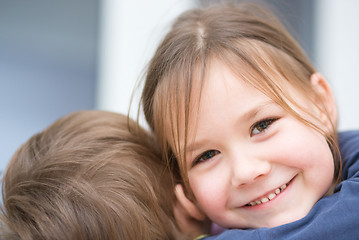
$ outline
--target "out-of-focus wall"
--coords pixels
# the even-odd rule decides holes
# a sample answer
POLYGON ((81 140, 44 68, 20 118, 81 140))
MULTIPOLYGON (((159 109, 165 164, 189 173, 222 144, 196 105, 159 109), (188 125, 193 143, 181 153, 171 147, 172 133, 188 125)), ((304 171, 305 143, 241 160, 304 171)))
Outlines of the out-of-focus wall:
POLYGON ((0 131, 1 135, 0 142, 0 171, 3 170, 16 149, 31 136, 37 132, 42 130, 59 117, 79 109, 92 109, 95 105, 95 93, 97 60, 98 0, 73 0, 69 1, 59 0, 33 0, 29 1, 15 0, 0 0, 0 131))
POLYGON ((359 1, 355 0, 347 0, 343 1, 331 0, 316 0, 315 30, 315 37, 316 61, 318 69, 329 81, 333 89, 337 102, 339 117, 339 130, 355 129, 359 129, 359 109, 358 105, 359 101, 359 16, 358 12, 359 8, 359 1))
MULTIPOLYGON (((145 67, 160 41, 169 28, 172 21, 178 14, 193 6, 194 1, 188 0, 154 0, 150 1, 142 0, 102 0, 100 45, 98 90, 97 108, 109 110, 124 113, 128 113, 131 96, 136 83, 140 78, 145 67)), ((136 93, 131 109, 131 117, 136 118, 140 88, 136 93)))

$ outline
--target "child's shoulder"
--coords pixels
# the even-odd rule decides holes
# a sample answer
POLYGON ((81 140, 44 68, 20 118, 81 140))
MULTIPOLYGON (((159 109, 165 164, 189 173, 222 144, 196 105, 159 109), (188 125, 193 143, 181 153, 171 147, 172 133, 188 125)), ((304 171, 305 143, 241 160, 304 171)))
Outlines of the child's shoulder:
POLYGON ((358 146, 359 148, 359 130, 346 130, 348 131, 339 132, 338 136, 339 142, 339 147, 341 151, 341 154, 345 153, 344 155, 348 155, 346 153, 351 152, 359 151, 358 146))
POLYGON ((346 141, 352 139, 356 139, 356 141, 359 141, 359 129, 357 130, 350 130, 342 131, 338 133, 340 143, 342 141, 346 141))
POLYGON ((358 173, 359 171, 359 130, 349 130, 351 131, 346 131, 340 132, 338 136, 339 138, 339 146, 343 165, 342 176, 344 180, 352 177, 358 173))

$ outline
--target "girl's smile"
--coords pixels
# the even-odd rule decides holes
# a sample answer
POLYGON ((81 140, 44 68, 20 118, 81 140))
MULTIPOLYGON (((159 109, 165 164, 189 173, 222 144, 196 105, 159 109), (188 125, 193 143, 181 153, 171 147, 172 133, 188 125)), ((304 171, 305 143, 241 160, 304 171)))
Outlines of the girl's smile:
MULTIPOLYGON (((197 105, 192 106, 192 112, 196 112, 189 120, 188 144, 186 150, 186 154, 189 183, 199 207, 212 221, 226 228, 246 228, 273 227, 297 220, 305 216, 313 206, 328 190, 332 183, 334 171, 333 157, 325 137, 287 112, 270 98, 235 74, 225 65, 219 61, 213 60, 208 68, 208 73, 201 90, 201 99, 197 105)), ((320 118, 319 113, 306 99, 287 83, 282 83, 282 87, 289 91, 298 104, 314 115, 305 114, 302 109, 293 109, 305 119, 324 128, 323 123, 317 123, 313 116, 320 118)), ((324 91, 321 84, 314 86, 324 91)), ((194 84, 195 93, 200 92, 194 84)), ((180 142, 185 142, 183 137, 180 142)))
POLYGON ((274 199, 286 189, 291 182, 292 180, 291 181, 280 186, 274 190, 271 191, 265 194, 261 197, 257 198, 256 199, 251 201, 247 204, 244 206, 258 206, 266 203, 273 200, 274 199))
MULTIPOLYGON (((290 194, 292 186, 294 185, 295 179, 297 175, 294 176, 287 181, 275 181, 278 182, 286 182, 279 184, 278 183, 270 184, 266 182, 261 183, 257 183, 253 186, 248 186, 248 188, 253 188, 253 191, 247 190, 249 196, 253 195, 257 197, 252 198, 252 200, 248 201, 244 199, 244 196, 233 196, 233 203, 228 201, 228 206, 234 210, 239 209, 243 209, 249 211, 255 211, 259 210, 262 212, 259 214, 265 214, 265 211, 269 211, 272 212, 276 204, 282 204, 281 201, 285 200, 286 197, 291 198, 292 196, 290 194), (279 187, 266 187, 267 186, 277 186, 279 187), (247 204, 242 204, 245 200, 247 204), (237 204, 238 201, 240 204, 237 204), (265 190, 270 189, 272 190, 265 190)), ((277 180, 277 177, 269 177, 266 179, 272 179, 277 180)))

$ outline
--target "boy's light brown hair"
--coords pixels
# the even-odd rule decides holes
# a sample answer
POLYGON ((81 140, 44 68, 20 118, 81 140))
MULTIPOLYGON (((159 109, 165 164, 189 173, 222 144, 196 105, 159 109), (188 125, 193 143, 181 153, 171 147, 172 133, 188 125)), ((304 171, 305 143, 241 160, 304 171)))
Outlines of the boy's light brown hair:
POLYGON ((42 132, 35 135, 19 148, 12 158, 4 175, 2 185, 3 206, 1 214, 3 226, 1 233, 3 239, 12 239, 35 240, 48 239, 67 240, 71 239, 82 240, 96 239, 100 240, 111 239, 178 239, 179 235, 174 221, 173 210, 173 182, 169 173, 160 159, 155 140, 146 132, 136 126, 134 122, 122 115, 103 111, 81 111, 69 115, 58 120, 42 132))

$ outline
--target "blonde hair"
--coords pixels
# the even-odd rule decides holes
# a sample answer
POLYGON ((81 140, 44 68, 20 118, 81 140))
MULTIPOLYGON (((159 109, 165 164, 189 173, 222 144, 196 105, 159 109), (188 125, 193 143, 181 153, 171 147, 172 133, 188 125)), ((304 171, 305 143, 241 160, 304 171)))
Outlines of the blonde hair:
POLYGON ((149 64, 141 101, 145 116, 150 126, 159 138, 164 154, 172 165, 178 164, 185 186, 189 188, 186 165, 185 152, 187 143, 188 127, 191 111, 190 106, 200 99, 201 92, 193 96, 193 83, 198 79, 203 83, 211 60, 216 59, 224 63, 236 74, 256 88, 261 91, 299 120, 311 127, 326 137, 334 155, 335 170, 333 184, 340 180, 341 164, 339 151, 337 143, 337 131, 332 121, 333 132, 329 134, 315 124, 305 119, 290 106, 293 106, 319 121, 312 113, 296 103, 296 102, 281 84, 287 82, 300 92, 319 110, 326 113, 327 117, 331 120, 328 111, 320 104, 316 104, 317 94, 310 82, 310 77, 316 71, 302 49, 273 14, 257 5, 229 3, 194 9, 188 11, 179 16, 168 33, 160 44, 149 64), (181 133, 185 139, 184 146, 180 145, 181 133), (171 150, 169 142, 174 143, 171 150), (169 126, 170 130, 166 131, 165 126, 169 126), (184 161, 176 161, 177 157, 184 161), (184 125, 184 132, 180 131, 184 125))
POLYGON ((153 137, 122 115, 103 111, 81 111, 69 115, 58 120, 42 132, 35 135, 19 148, 12 158, 3 177, 2 188, 3 205, 1 217, 3 225, 1 232, 3 239, 20 239, 24 240, 55 239, 59 240, 72 239, 84 240, 125 239, 177 239, 181 238, 176 226, 173 213, 174 187, 170 173, 161 159, 156 143, 153 137))

